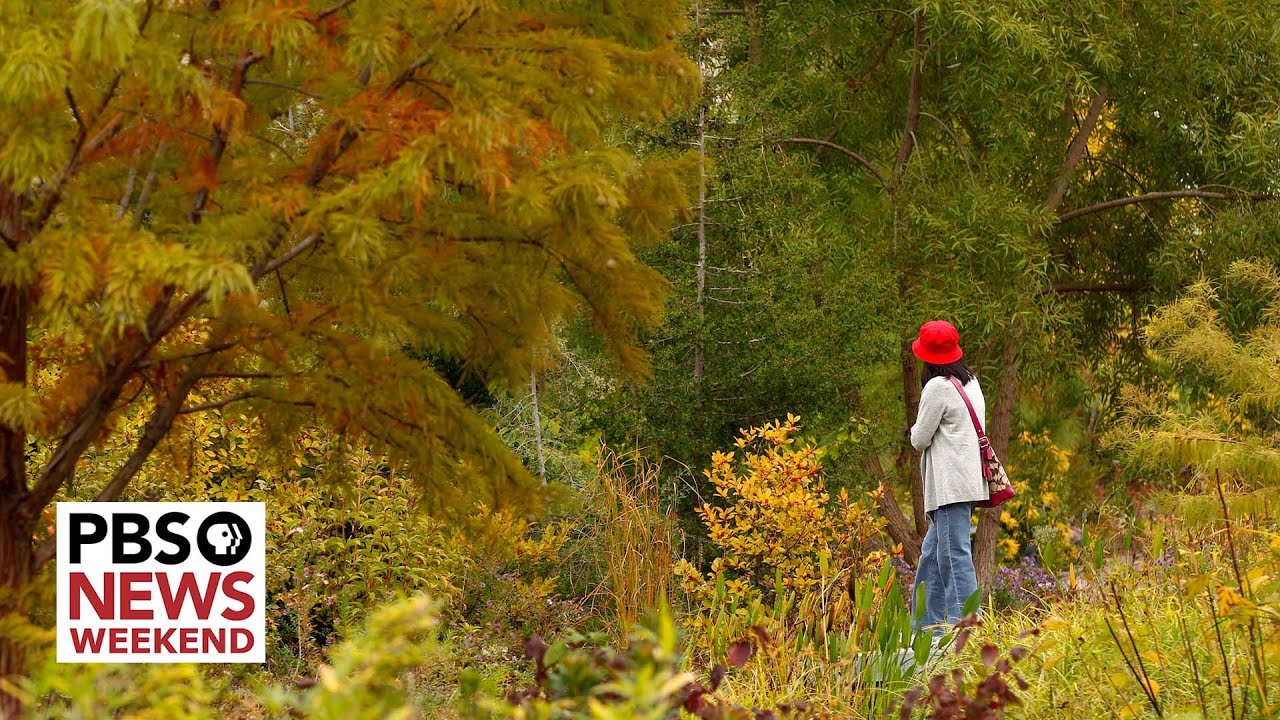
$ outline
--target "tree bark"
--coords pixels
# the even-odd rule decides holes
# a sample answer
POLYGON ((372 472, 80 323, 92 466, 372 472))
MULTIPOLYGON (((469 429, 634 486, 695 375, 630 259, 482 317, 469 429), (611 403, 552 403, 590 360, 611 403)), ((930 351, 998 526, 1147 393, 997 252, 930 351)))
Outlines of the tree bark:
POLYGON ((546 467, 543 440, 541 426, 541 416, 538 391, 538 381, 535 369, 531 374, 530 380, 532 417, 537 457, 539 478, 544 486, 546 483, 546 467))
MULTIPOLYGON (((697 212, 698 218, 697 230, 698 248, 696 309, 698 320, 697 335, 694 345, 694 359, 693 378, 694 382, 700 384, 705 373, 702 341, 705 323, 705 296, 707 261, 707 247, 706 188, 707 184, 706 161, 706 115, 705 98, 699 98, 698 123, 699 183, 697 212)), ((701 31, 701 2, 695 3, 695 18, 699 35, 701 31)), ((698 48, 696 56, 699 67, 702 68, 701 38, 697 38, 698 48)))
MULTIPOLYGON (((32 530, 35 520, 22 510, 27 493, 25 450, 26 432, 24 428, 0 424, 0 616, 25 612, 18 602, 31 576, 32 530)), ((1 285, 0 290, 0 382, 26 385, 27 345, 27 330, 30 300, 28 290, 25 286, 1 285)), ((23 675, 25 668, 24 648, 0 635, 0 678, 15 680, 23 675)), ((18 699, 0 690, 0 718, 17 718, 21 709, 18 699)), ((16 216, 2 219, 7 235, 16 224, 16 216)))
MULTIPOLYGON (((15 614, 25 618, 27 609, 21 606, 20 598, 31 578, 32 528, 30 524, 19 520, 10 508, 12 504, 6 501, 3 508, 3 520, 0 524, 0 616, 15 614)), ((0 635, 0 678, 15 682, 25 676, 26 668, 25 647, 0 635)), ((0 690, 0 719, 15 719, 21 716, 22 706, 19 699, 0 690)))
POLYGON ((915 532, 900 507, 888 482, 878 457, 873 454, 866 460, 865 467, 881 483, 874 495, 876 508, 886 522, 886 531, 893 541, 902 545, 904 559, 914 566, 918 563, 924 534, 915 532))
MULTIPOLYGON (((920 470, 920 456, 905 438, 904 447, 899 457, 899 470, 905 475, 910 487, 913 506, 913 517, 916 533, 922 537, 927 530, 927 520, 924 509, 923 488, 923 480, 920 470)), ((918 412, 921 392, 919 365, 911 349, 911 340, 904 340, 902 348, 903 396, 905 407, 905 416, 908 427, 913 424, 918 412)))
MULTIPOLYGON (((1012 417, 1016 399, 1018 356, 1022 342, 1022 332, 1017 328, 1003 344, 1000 361, 1001 367, 994 404, 988 418, 986 431, 994 450, 1001 459, 1005 459, 1009 443, 1012 417)), ((998 536, 1000 508, 990 508, 979 511, 979 522, 973 548, 974 563, 979 585, 985 594, 989 594, 995 571, 995 553, 998 536)))

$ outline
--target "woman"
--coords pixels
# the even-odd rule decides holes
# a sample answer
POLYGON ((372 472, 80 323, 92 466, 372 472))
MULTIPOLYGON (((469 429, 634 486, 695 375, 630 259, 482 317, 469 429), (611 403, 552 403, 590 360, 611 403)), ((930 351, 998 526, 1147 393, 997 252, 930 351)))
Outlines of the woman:
POLYGON ((961 619, 962 606, 978 588, 970 541, 971 515, 976 502, 988 500, 988 489, 981 473, 978 438, 963 396, 949 378, 958 379, 981 423, 985 424, 985 402, 978 381, 963 363, 957 330, 949 322, 937 320, 924 323, 911 349, 923 363, 922 390, 916 421, 910 430, 910 443, 922 455, 923 499, 930 524, 923 542, 916 578, 915 598, 920 598, 923 584, 924 612, 916 611, 916 629, 930 628, 937 637, 961 619))

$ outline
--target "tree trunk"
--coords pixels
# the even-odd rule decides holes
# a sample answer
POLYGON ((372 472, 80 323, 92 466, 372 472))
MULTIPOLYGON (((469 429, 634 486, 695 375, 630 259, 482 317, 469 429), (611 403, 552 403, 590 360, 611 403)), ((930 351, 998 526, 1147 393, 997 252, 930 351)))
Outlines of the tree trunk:
MULTIPOLYGON (((27 494, 25 458, 25 428, 0 425, 0 616, 25 612, 18 601, 31 576, 32 568, 32 527, 35 519, 22 512, 22 503, 27 494)), ((26 286, 0 285, 0 382, 26 385, 27 329, 30 299, 26 286)), ((0 636, 0 678, 15 680, 25 672, 24 649, 0 636)), ((0 690, 0 718, 17 718, 21 709, 17 699, 0 690)))
MULTIPOLYGON (((1015 330, 1003 345, 1001 356, 1001 368, 994 405, 988 419, 986 431, 993 448, 1001 459, 1005 458, 1009 443, 1012 417, 1016 398, 1018 356, 1022 340, 1020 331, 1015 330)), ((995 571, 995 553, 998 536, 1000 508, 991 508, 980 511, 979 522, 973 549, 974 562, 979 584, 985 593, 989 594, 995 571)))
POLYGON ((874 495, 876 508, 886 522, 886 529, 892 540, 902 545, 904 559, 914 566, 918 563, 922 544, 923 533, 914 532, 910 523, 902 512, 882 467, 878 457, 873 454, 866 461, 865 466, 872 476, 879 480, 879 486, 874 495))
MULTIPOLYGON (((705 296, 707 263, 706 206, 706 125, 705 98, 699 98, 698 123, 699 184, 697 213, 698 217, 697 231, 698 247, 696 308, 698 320, 697 334, 694 346, 694 359, 693 378, 696 384, 701 382, 705 372, 702 340, 705 323, 705 296)), ((695 6, 695 20, 699 35, 701 31, 701 5, 699 1, 695 6)), ((698 36, 696 57, 699 68, 703 69, 701 46, 702 39, 698 36)))
POLYGON ((544 486, 546 483, 546 467, 541 424, 541 415, 540 411, 536 370, 532 370, 530 379, 531 395, 532 418, 537 456, 539 478, 544 486))
POLYGON ((762 58, 762 39, 761 35, 762 25, 762 19, 758 0, 744 0, 744 8, 748 37, 748 58, 751 64, 758 64, 762 58))
MULTIPOLYGON (((919 455, 905 438, 902 452, 899 456, 898 464, 900 472, 905 475, 910 487, 913 506, 913 517, 916 533, 922 537, 927 530, 927 520, 924 509, 923 486, 919 455)), ((904 340, 902 347, 903 391, 906 422, 909 428, 914 422, 918 412, 921 392, 920 375, 920 367, 911 349, 911 340, 904 340)))
MULTIPOLYGON (((20 599, 31 577, 32 557, 31 526, 15 517, 15 512, 9 507, 11 503, 5 502, 3 520, 0 524, 0 617, 14 613, 24 617, 28 609, 21 605, 20 599)), ((24 677, 26 671, 25 648, 0 635, 0 677, 13 683, 24 677)), ((0 690, 0 719, 15 719, 21 716, 22 705, 17 698, 0 690)))

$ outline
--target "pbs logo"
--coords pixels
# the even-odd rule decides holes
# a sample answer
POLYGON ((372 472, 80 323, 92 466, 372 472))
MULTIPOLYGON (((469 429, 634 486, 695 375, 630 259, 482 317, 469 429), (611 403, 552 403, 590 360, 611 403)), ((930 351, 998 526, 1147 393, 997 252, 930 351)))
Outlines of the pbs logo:
POLYGON ((240 515, 225 511, 211 514, 201 523, 196 538, 198 548, 201 555, 210 563, 220 566, 231 566, 241 561, 248 553, 252 545, 252 536, 248 524, 240 515))
POLYGON ((114 512, 107 519, 96 508, 91 512, 69 512, 69 559, 71 563, 81 563, 85 548, 105 542, 109 543, 111 563, 116 564, 141 564, 153 559, 166 566, 175 566, 186 562, 192 554, 192 539, 199 555, 210 564, 220 567, 236 565, 247 557, 254 544, 253 533, 247 520, 237 512, 219 511, 211 513, 200 522, 193 537, 189 536, 191 515, 181 511, 164 512, 153 522, 147 514, 136 512, 114 512))

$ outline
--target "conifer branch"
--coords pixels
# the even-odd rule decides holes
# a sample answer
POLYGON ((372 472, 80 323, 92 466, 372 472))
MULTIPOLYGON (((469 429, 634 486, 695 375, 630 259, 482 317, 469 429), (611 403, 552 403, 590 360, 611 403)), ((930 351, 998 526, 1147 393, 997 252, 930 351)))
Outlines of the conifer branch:
POLYGON ((158 405, 146 424, 144 431, 127 459, 117 470, 110 481, 95 499, 96 503, 116 500, 143 465, 152 451, 169 431, 180 411, 182 404, 198 381, 198 375, 208 358, 204 358, 195 362, 184 376, 167 402, 158 405))
POLYGON ((256 393, 252 392, 243 392, 215 401, 211 401, 197 405, 180 408, 177 412, 178 415, 191 414, 224 407, 233 403, 255 398, 260 396, 256 393))
POLYGON ((282 274, 278 268, 274 273, 277 279, 282 301, 286 316, 291 317, 292 315, 287 288, 282 274))
POLYGON ((319 239, 319 234, 312 234, 297 243, 281 255, 254 268, 251 273, 252 279, 256 282, 264 276, 283 266, 314 245, 319 239))
POLYGON ((159 357, 143 362, 138 363, 136 367, 139 369, 144 369, 157 366, 165 363, 191 359, 208 355, 217 354, 232 349, 237 346, 237 343, 220 343, 205 347, 199 350, 178 355, 159 357))
MULTIPOLYGON (((60 202, 66 184, 78 169, 85 150, 85 144, 89 131, 89 125, 96 122, 102 116, 115 96, 125 72, 121 71, 114 75, 96 110, 92 119, 87 122, 80 114, 79 109, 69 88, 64 87, 64 91, 77 124, 78 129, 69 158, 46 193, 43 204, 28 226, 28 234, 33 235, 43 228, 60 202)), ((144 32, 151 18, 154 7, 154 0, 148 0, 138 27, 139 36, 144 32)), ((109 134, 105 130, 97 136, 102 143, 120 129, 120 119, 118 115, 109 127, 114 127, 109 134)), ((96 149, 99 143, 90 143, 90 149, 96 149)))
MULTIPOLYGON (((189 294, 177 308, 166 313, 172 290, 167 288, 166 295, 153 308, 147 323, 146 339, 122 360, 110 366, 93 396, 83 408, 43 469, 40 476, 22 505, 29 512, 44 507, 72 474, 76 462, 108 418, 110 409, 133 374, 145 366, 143 360, 160 341, 189 316, 190 311, 206 299, 208 290, 202 289, 189 294)), ((157 408, 135 450, 104 491, 112 499, 122 491, 156 443, 171 427, 181 405, 214 354, 234 346, 220 344, 191 355, 195 361, 168 404, 157 408)), ((252 276, 255 282, 268 272, 288 262, 314 243, 318 236, 314 235, 302 241, 252 276)))
POLYGON ((282 377, 282 375, 274 373, 213 371, 198 374, 199 379, 276 379, 282 377))
POLYGON ((118 221, 124 217, 133 198, 134 190, 138 172, 138 163, 136 159, 140 152, 140 148, 134 152, 135 162, 131 166, 126 180, 125 187, 114 217, 118 221))
POLYGON ((334 5, 319 12, 316 17, 317 20, 321 20, 337 13, 349 6, 353 4, 356 0, 343 0, 335 5, 334 5))
POLYGON ((135 229, 141 225, 143 214, 149 201, 151 192, 156 184, 159 161, 166 148, 166 142, 161 141, 157 146, 148 172, 133 207, 135 229))
POLYGON ((1061 214, 1058 219, 1059 224, 1086 216, 1125 206, 1163 200, 1196 198, 1201 199, 1233 200, 1257 203, 1280 199, 1280 195, 1269 193, 1261 193, 1225 192, 1199 188, 1182 190, 1150 192, 1103 202, 1088 206, 1061 214))
MULTIPOLYGON (((250 50, 242 53, 233 69, 229 89, 230 93, 237 98, 241 96, 249 68, 264 59, 265 55, 250 50)), ((209 153, 209 164, 212 173, 216 173, 223 157, 228 143, 228 128, 216 123, 209 153)), ((207 182, 196 189, 188 216, 191 223, 199 223, 206 207, 212 190, 207 182)))
MULTIPOLYGON (((68 159, 44 194, 44 199, 40 209, 30 223, 27 233, 33 235, 41 230, 51 217, 61 200, 63 191, 67 183, 78 169, 85 150, 88 133, 88 126, 79 116, 78 108, 73 105, 79 127, 68 159)), ((96 123, 109 105, 119 86, 122 73, 116 73, 100 103, 99 107, 90 123, 96 123)), ((118 131, 121 118, 117 115, 110 124, 101 131, 90 144, 92 150, 118 131)), ((66 96, 71 100, 69 89, 66 96)))
MULTIPOLYGON (((386 92, 388 96, 399 90, 412 78, 416 71, 427 64, 433 58, 434 44, 429 50, 413 62, 390 84, 386 92)), ((465 27, 480 11, 480 7, 476 6, 471 12, 458 19, 448 34, 455 34, 465 27)))
POLYGON ((73 94, 69 87, 64 87, 64 94, 68 102, 69 107, 79 129, 80 136, 87 135, 88 131, 86 127, 73 94))
POLYGON ((317 94, 298 86, 270 80, 260 79, 244 79, 243 85, 257 85, 274 87, 288 90, 318 100, 323 100, 323 96, 317 94))
POLYGON ((254 134, 249 136, 253 139, 274 148, 278 150, 291 161, 296 161, 296 158, 290 150, 281 144, 269 138, 254 134))
POLYGON ((335 132, 341 131, 338 141, 333 145, 324 147, 318 152, 310 170, 304 182, 305 186, 312 189, 318 187, 337 161, 345 151, 358 137, 358 132, 345 126, 342 120, 335 125, 335 132))

